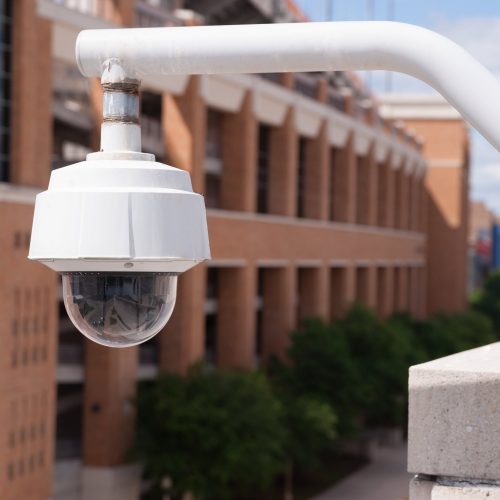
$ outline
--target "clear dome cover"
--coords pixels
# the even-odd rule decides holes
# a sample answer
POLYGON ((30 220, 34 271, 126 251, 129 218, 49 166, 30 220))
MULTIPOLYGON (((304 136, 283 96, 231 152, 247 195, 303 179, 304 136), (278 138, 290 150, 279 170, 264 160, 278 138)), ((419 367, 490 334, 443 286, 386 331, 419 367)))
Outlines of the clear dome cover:
POLYGON ((77 329, 88 338, 102 345, 113 347, 126 347, 136 345, 146 341, 154 336, 164 327, 171 315, 175 305, 177 284, 177 275, 170 273, 117 273, 80 272, 76 273, 63 273, 62 278, 64 303, 69 317, 77 329))

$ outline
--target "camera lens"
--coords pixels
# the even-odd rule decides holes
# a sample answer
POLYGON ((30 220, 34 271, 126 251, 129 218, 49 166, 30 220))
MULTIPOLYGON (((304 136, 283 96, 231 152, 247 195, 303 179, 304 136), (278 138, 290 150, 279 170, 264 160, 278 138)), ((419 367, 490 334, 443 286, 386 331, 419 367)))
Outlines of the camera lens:
POLYGON ((64 302, 69 317, 78 330, 88 338, 102 345, 113 347, 126 347, 136 345, 146 341, 158 333, 166 324, 172 313, 176 299, 177 275, 170 273, 103 273, 83 272, 81 273, 64 273, 62 277, 64 302))

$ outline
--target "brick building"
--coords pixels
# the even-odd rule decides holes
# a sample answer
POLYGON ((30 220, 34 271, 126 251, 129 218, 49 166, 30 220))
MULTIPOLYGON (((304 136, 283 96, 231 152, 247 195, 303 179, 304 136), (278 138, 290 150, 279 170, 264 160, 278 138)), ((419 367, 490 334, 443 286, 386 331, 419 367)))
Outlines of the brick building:
POLYGON ((61 301, 58 275, 26 259, 35 194, 46 187, 51 170, 79 160, 98 147, 101 98, 99 83, 81 78, 74 62, 74 41, 80 29, 119 26, 155 26, 209 23, 300 21, 303 17, 290 1, 116 0, 18 0, 0 2, 2 27, 0 183, 0 303, 4 312, 0 320, 0 498, 29 500, 87 498, 97 499, 96 487, 107 498, 129 498, 134 489, 125 456, 131 438, 134 414, 131 402, 138 381, 154 378, 160 369, 182 372, 199 360, 218 366, 252 369, 273 353, 285 355, 289 332, 306 316, 337 317, 356 300, 386 315, 400 310, 424 317, 428 311, 459 310, 465 306, 468 163, 468 139, 464 123, 441 103, 443 114, 404 115, 404 106, 386 103, 383 118, 374 99, 350 74, 242 75, 155 78, 144 82, 142 97, 143 146, 160 160, 190 171, 195 190, 205 194, 213 260, 180 277, 177 307, 165 331, 141 347, 122 350, 107 349, 84 341, 65 316, 61 301))

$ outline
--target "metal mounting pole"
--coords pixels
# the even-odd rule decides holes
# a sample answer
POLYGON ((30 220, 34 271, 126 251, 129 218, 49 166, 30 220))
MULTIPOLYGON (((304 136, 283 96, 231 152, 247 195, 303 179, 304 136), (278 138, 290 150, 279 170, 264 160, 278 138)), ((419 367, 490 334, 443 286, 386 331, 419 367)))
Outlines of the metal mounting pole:
POLYGON ((426 82, 439 92, 500 151, 500 84, 486 69, 461 47, 441 35, 419 27, 395 22, 334 22, 330 23, 306 23, 230 26, 217 26, 96 30, 83 31, 77 39, 76 56, 81 72, 88 77, 100 77, 112 60, 118 60, 123 72, 122 78, 140 80, 143 75, 242 73, 353 70, 387 70, 406 73, 426 82))

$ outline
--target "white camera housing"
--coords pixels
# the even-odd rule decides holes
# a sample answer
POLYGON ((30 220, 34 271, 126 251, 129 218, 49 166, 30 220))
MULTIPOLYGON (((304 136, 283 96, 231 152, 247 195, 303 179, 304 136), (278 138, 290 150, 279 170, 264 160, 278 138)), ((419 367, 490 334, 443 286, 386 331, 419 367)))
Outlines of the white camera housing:
POLYGON ((205 207, 203 197, 193 192, 188 172, 154 161, 154 155, 132 152, 91 153, 85 161, 52 171, 48 191, 37 194, 29 255, 29 259, 39 261, 58 272, 156 272, 181 273, 210 257, 205 207))
POLYGON ((123 151, 90 154, 85 161, 52 171, 48 190, 38 195, 36 199, 29 258, 40 262, 63 275, 63 296, 67 312, 74 325, 87 337, 103 345, 115 347, 126 347, 144 342, 159 332, 171 316, 175 302, 178 275, 210 257, 205 207, 203 197, 193 192, 189 174, 185 171, 156 162, 153 154, 123 151))

